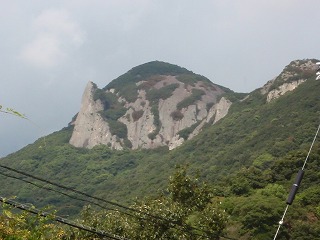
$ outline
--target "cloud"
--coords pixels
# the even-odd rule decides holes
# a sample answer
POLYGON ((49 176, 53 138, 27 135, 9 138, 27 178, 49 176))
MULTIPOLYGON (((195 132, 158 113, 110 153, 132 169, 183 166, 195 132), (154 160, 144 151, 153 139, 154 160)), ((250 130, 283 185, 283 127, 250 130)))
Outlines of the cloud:
POLYGON ((37 67, 46 68, 53 67, 63 62, 69 53, 80 47, 84 42, 85 34, 78 25, 77 23, 72 20, 69 14, 66 10, 57 10, 52 9, 43 11, 33 22, 32 25, 34 32, 34 37, 23 49, 19 57, 26 62, 37 67))

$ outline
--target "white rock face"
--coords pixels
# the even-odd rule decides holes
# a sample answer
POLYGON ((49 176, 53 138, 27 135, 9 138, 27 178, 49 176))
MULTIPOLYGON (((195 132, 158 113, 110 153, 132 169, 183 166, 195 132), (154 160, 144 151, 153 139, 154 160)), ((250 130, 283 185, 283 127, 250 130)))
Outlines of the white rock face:
POLYGON ((153 123, 155 118, 151 112, 151 108, 147 99, 146 101, 146 94, 143 90, 139 92, 139 96, 137 100, 133 103, 127 104, 128 109, 125 115, 118 120, 123 123, 127 126, 128 134, 128 139, 132 144, 132 149, 138 149, 139 147, 144 148, 153 148, 152 144, 151 139, 148 138, 148 135, 153 132, 156 128, 153 123), (134 119, 134 114, 141 112, 137 116, 141 115, 139 119, 134 119))
POLYGON ((270 88, 275 81, 275 78, 269 81, 262 87, 260 91, 262 95, 266 94, 268 93, 270 88))
POLYGON ((292 91, 297 88, 301 84, 308 80, 307 79, 313 75, 315 70, 317 69, 317 65, 313 61, 309 60, 305 61, 306 60, 297 60, 293 61, 287 66, 286 66, 278 77, 272 80, 267 82, 261 89, 261 94, 267 94, 267 102, 269 102, 280 97, 289 91, 292 91), (275 81, 282 82, 280 86, 270 91, 271 86, 277 82, 275 81), (289 80, 293 77, 300 80, 291 81, 289 80))
POLYGON ((296 88, 301 84, 307 80, 304 80, 302 79, 297 81, 289 83, 285 83, 276 89, 270 91, 267 96, 267 102, 273 101, 272 100, 277 98, 289 91, 293 91, 296 88))
MULTIPOLYGON (((124 106, 127 110, 125 114, 117 120, 126 125, 127 129, 127 138, 131 143, 132 149, 147 148, 153 148, 161 146, 168 146, 170 150, 175 148, 183 143, 184 139, 179 136, 179 132, 196 124, 198 125, 189 138, 196 136, 201 130, 205 123, 211 122, 215 123, 226 115, 232 103, 223 97, 217 104, 217 97, 224 92, 220 88, 213 85, 206 85, 200 82, 193 86, 180 82, 173 76, 161 76, 152 87, 156 90, 171 84, 177 84, 178 87, 173 91, 171 96, 165 99, 159 99, 157 106, 158 113, 158 117, 153 115, 152 108, 152 103, 147 98, 146 90, 140 89, 138 92, 138 98, 133 102, 128 102, 113 89, 108 91, 117 96, 119 102, 123 102, 124 106), (193 88, 204 92, 201 99, 181 109, 177 109, 177 105, 185 99, 192 95, 193 88), (213 106, 207 110, 209 104, 213 106), (152 138, 150 134, 153 134, 152 138)), ((94 93, 97 88, 92 82, 89 82, 83 95, 80 111, 74 123, 74 130, 69 144, 79 147, 91 148, 102 143, 114 149, 123 149, 124 145, 124 139, 119 139, 116 135, 112 136, 110 132, 108 123, 100 116, 99 112, 105 109, 100 100, 94 101, 94 93)), ((143 82, 139 82, 137 85, 143 84, 143 82)))
POLYGON ((78 147, 91 148, 97 145, 102 144, 108 145, 112 148, 120 150, 122 149, 122 147, 116 136, 114 136, 110 133, 108 124, 102 118, 99 113, 103 108, 103 107, 100 101, 94 101, 93 96, 94 91, 96 88, 92 82, 89 82, 86 87, 82 98, 81 107, 80 111, 74 123, 74 128, 72 136, 69 142, 72 146, 78 147))
POLYGON ((206 118, 195 128, 193 132, 189 135, 188 140, 192 139, 194 136, 198 135, 202 128, 205 124, 211 122, 209 121, 213 121, 213 125, 214 124, 227 115, 228 111, 232 104, 232 102, 227 99, 223 97, 222 97, 219 102, 211 107, 206 118))
MULTIPOLYGON (((217 104, 212 107, 213 109, 213 110, 209 112, 215 112, 215 116, 213 124, 214 123, 215 123, 226 116, 232 104, 232 102, 227 99, 223 97, 222 97, 218 104, 217 104)), ((211 118, 209 113, 209 116, 207 118, 207 122, 209 122, 211 118)))

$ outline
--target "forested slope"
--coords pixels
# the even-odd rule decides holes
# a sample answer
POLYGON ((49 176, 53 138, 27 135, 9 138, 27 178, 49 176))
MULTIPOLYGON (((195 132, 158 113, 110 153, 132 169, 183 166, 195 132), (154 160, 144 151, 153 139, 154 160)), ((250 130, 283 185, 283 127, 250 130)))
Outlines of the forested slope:
MULTIPOLYGON (((127 205, 133 205, 136 198, 162 199, 171 196, 172 192, 168 191, 168 178, 176 172, 175 165, 188 166, 188 174, 206 182, 210 190, 213 202, 219 203, 229 217, 223 234, 236 239, 270 239, 274 233, 285 206, 285 200, 291 185, 307 154, 320 120, 320 82, 312 77, 292 91, 268 103, 259 88, 244 99, 242 94, 228 93, 228 97, 234 102, 227 116, 214 125, 208 126, 196 137, 170 152, 166 147, 150 150, 129 150, 115 151, 103 146, 98 146, 91 149, 76 148, 68 144, 72 130, 71 125, 40 140, 0 160, 1 164, 87 193, 101 198, 127 205)), ((280 239, 319 239, 320 233, 319 219, 320 215, 320 174, 320 145, 317 139, 306 166, 305 175, 295 202, 289 210, 280 239)), ((1 168, 1 173, 11 176, 1 176, 1 194, 7 197, 16 196, 18 201, 31 203, 39 207, 51 205, 61 214, 76 216, 87 203, 12 178, 12 176, 28 179, 1 168)))

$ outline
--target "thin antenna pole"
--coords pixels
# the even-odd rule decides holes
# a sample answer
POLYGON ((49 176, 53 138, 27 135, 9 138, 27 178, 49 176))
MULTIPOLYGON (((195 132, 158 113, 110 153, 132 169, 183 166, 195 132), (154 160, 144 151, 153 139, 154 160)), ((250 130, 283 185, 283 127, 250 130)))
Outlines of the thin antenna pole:
POLYGON ((317 131, 314 137, 313 141, 311 145, 307 156, 305 160, 303 165, 302 170, 304 170, 306 164, 309 157, 311 151, 316 140, 317 136, 319 132, 320 127, 320 123, 317 130, 317 131))
POLYGON ((278 234, 281 227, 283 223, 284 218, 289 207, 289 205, 287 205, 283 215, 280 221, 279 220, 279 225, 273 240, 276 240, 278 234))
POLYGON ((320 128, 320 123, 319 125, 313 140, 306 158, 302 167, 299 171, 297 176, 295 182, 292 187, 287 200, 287 205, 285 209, 284 213, 280 221, 279 220, 279 225, 273 240, 276 240, 277 236, 282 225, 284 220, 284 218, 290 205, 291 205, 294 199, 295 195, 302 180, 304 174, 304 170, 308 159, 315 142, 319 132, 320 128))

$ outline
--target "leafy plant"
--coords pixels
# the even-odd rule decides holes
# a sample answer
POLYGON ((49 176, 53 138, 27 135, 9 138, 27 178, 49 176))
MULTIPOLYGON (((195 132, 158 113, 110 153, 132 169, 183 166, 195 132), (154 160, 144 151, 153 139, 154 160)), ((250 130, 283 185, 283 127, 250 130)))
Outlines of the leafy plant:
POLYGON ((195 129, 200 123, 201 122, 198 122, 194 124, 193 125, 178 132, 179 136, 183 138, 185 140, 187 140, 189 136, 195 129))
POLYGON ((121 211, 97 212, 87 207, 83 211, 82 216, 84 223, 96 227, 102 228, 125 237, 132 239, 196 239, 201 239, 205 238, 214 239, 218 239, 225 227, 227 222, 227 216, 218 204, 211 203, 211 194, 207 185, 202 183, 186 174, 187 167, 177 168, 176 172, 170 179, 167 195, 162 194, 155 198, 146 198, 135 202, 130 208, 136 210, 131 214, 126 214, 121 211))
POLYGON ((200 81, 201 81, 203 85, 204 83, 204 87, 212 87, 211 82, 210 80, 205 77, 198 74, 193 74, 187 73, 177 76, 177 78, 178 80, 186 84, 186 85, 195 86, 196 83, 200 81))
POLYGON ((170 84, 158 89, 149 89, 151 90, 147 91, 147 95, 146 97, 151 103, 156 104, 158 103, 159 99, 163 99, 164 100, 172 96, 174 90, 178 87, 179 87, 179 84, 175 83, 177 84, 170 84))
POLYGON ((0 113, 10 114, 21 118, 27 119, 26 115, 19 112, 11 108, 3 108, 2 104, 1 106, 0 104, 0 113))
POLYGON ((136 121, 140 119, 143 115, 144 111, 142 110, 138 110, 140 111, 136 111, 132 112, 132 117, 134 121, 136 121))
POLYGON ((151 110, 152 115, 153 113, 154 119, 154 124, 156 127, 156 128, 153 132, 148 134, 148 138, 152 139, 151 140, 155 139, 158 134, 160 130, 160 121, 158 108, 158 104, 153 104, 151 110))
POLYGON ((176 110, 174 111, 170 114, 170 115, 174 121, 181 121, 179 120, 183 119, 184 116, 183 113, 180 112, 182 111, 176 110))
POLYGON ((138 95, 137 90, 140 88, 136 85, 139 81, 146 80, 154 75, 171 75, 175 76, 184 73, 192 73, 184 68, 179 67, 179 66, 159 61, 151 61, 153 62, 146 63, 131 69, 131 70, 112 81, 107 85, 105 89, 115 89, 121 96, 125 97, 127 101, 132 102, 136 100, 138 95))
POLYGON ((127 127, 124 123, 117 121, 113 120, 109 120, 108 122, 109 124, 111 134, 114 135, 118 136, 119 138, 123 138, 123 139, 127 138, 127 127))
POLYGON ((188 106, 196 103, 196 101, 201 100, 202 95, 206 94, 205 93, 203 90, 197 89, 192 89, 192 95, 186 98, 177 104, 177 109, 180 110, 183 108, 188 107, 188 106))

